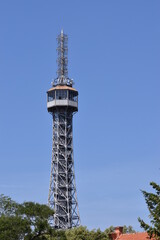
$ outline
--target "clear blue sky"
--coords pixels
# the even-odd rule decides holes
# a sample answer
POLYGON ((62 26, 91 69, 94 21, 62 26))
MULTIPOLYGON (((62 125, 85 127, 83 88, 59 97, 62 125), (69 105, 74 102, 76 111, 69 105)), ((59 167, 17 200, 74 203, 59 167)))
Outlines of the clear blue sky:
POLYGON ((111 1, 107 0, 75 0, 46 0, 6 0, 0 2, 0 133, 0 192, 10 196, 17 201, 36 201, 47 204, 51 159, 52 131, 52 120, 46 109, 46 92, 51 86, 52 79, 56 77, 56 45, 56 38, 62 27, 69 37, 69 76, 75 80, 75 87, 79 92, 79 111, 74 117, 74 153, 77 188, 81 220, 82 224, 87 226, 91 229, 100 227, 102 230, 111 225, 132 225, 136 230, 140 230, 137 219, 138 215, 147 220, 148 211, 141 193, 140 189, 150 190, 149 182, 153 180, 160 184, 160 44, 160 0, 134 0, 111 1))

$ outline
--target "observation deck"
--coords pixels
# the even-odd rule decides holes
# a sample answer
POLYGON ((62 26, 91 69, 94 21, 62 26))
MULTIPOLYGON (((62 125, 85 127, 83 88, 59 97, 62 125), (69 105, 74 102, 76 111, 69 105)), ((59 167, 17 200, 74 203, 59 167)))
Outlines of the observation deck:
POLYGON ((61 107, 65 107, 69 108, 74 112, 78 111, 78 91, 72 87, 64 85, 58 85, 54 87, 53 87, 47 91, 47 106, 48 112, 52 112, 56 109, 61 107))

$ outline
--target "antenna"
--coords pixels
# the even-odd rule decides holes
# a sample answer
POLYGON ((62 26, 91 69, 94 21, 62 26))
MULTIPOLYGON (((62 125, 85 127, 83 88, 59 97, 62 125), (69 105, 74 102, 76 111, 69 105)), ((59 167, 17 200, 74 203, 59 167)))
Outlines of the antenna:
POLYGON ((69 78, 68 77, 68 37, 65 33, 64 35, 63 29, 62 29, 60 34, 59 34, 57 38, 58 44, 57 50, 58 54, 57 62, 58 64, 57 76, 59 80, 59 84, 63 85, 67 83, 65 83, 65 79, 69 78))

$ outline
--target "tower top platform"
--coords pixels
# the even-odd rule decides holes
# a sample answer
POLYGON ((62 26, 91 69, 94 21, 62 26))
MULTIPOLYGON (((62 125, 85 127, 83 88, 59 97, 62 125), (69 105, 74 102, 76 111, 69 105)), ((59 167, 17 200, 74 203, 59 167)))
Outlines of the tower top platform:
POLYGON ((57 78, 53 80, 52 85, 52 86, 47 92, 47 106, 48 112, 52 113, 58 110, 58 109, 62 110, 62 108, 66 109, 70 112, 77 112, 78 110, 78 91, 73 87, 74 81, 68 77, 68 45, 67 47, 68 40, 68 36, 61 31, 61 32, 58 36, 57 41, 58 39, 58 46, 57 50, 58 54, 57 64, 58 62, 57 78))
POLYGON ((70 90, 78 92, 77 91, 76 89, 66 85, 58 85, 56 86, 51 88, 46 92, 49 92, 55 90, 70 90))

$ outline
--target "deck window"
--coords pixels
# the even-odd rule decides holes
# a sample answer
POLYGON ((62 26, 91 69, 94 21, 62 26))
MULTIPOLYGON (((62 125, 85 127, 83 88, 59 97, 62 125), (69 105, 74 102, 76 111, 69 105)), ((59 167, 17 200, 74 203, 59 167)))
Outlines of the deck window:
POLYGON ((67 90, 56 90, 56 99, 58 100, 62 100, 67 99, 67 90))
POLYGON ((77 102, 78 100, 78 93, 75 91, 69 91, 69 100, 77 102))
POLYGON ((49 92, 48 93, 48 102, 53 101, 55 98, 55 91, 54 90, 49 92))

